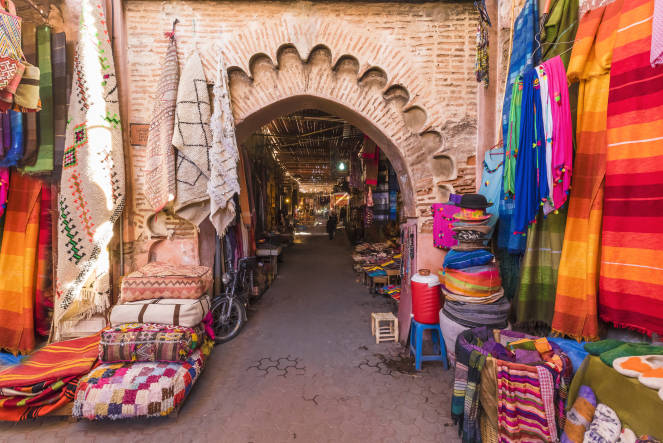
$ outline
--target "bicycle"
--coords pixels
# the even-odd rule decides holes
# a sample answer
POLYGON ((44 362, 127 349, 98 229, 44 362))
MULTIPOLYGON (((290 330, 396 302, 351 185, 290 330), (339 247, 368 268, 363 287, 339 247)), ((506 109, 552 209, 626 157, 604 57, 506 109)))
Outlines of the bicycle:
POLYGON ((254 271, 256 264, 256 256, 241 258, 238 262, 236 271, 231 271, 223 275, 222 280, 224 287, 223 293, 218 295, 213 298, 211 308, 216 344, 224 343, 231 340, 236 337, 244 326, 247 320, 247 308, 254 283, 254 271))

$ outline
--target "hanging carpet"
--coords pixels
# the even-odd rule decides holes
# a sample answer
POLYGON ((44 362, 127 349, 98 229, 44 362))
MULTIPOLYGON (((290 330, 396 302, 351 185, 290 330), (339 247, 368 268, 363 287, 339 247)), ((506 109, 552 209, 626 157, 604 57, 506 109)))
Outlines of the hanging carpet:
POLYGON ((210 151, 212 143, 212 135, 210 127, 210 101, 207 84, 199 54, 194 50, 187 61, 181 75, 177 95, 177 102, 175 112, 175 125, 172 139, 172 143, 176 150, 176 198, 174 204, 174 208, 177 215, 189 221, 195 225, 199 225, 209 214, 209 195, 207 190, 210 174, 210 151))
POLYGON ((150 124, 146 152, 145 165, 144 192, 148 203, 154 212, 158 212, 174 199, 176 190, 175 177, 175 156, 172 144, 179 73, 175 35, 172 35, 165 55, 161 65, 161 73, 154 98, 155 103, 150 124))
POLYGON ((561 259, 559 268, 552 330, 579 339, 598 339, 597 299, 601 225, 606 148, 606 126, 608 99, 607 93, 610 80, 610 68, 612 53, 622 0, 617 0, 608 6, 590 11, 581 18, 567 73, 570 82, 579 81, 578 111, 576 136, 577 146, 570 198, 561 259))
POLYGON ((39 225, 39 231, 37 249, 37 261, 35 289, 35 329, 38 334, 42 336, 48 336, 50 332, 53 308, 52 265, 52 228, 51 205, 51 186, 46 183, 42 185, 40 200, 39 225))
POLYGON ((53 154, 54 172, 55 179, 59 178, 62 168, 62 163, 65 147, 66 131, 67 91, 66 82, 67 84, 66 41, 66 36, 63 31, 52 36, 53 99, 54 115, 55 119, 54 124, 54 147, 53 154))
POLYGON ((0 311, 0 349, 5 349, 13 353, 27 353, 35 347, 34 326, 34 307, 35 273, 39 232, 40 200, 41 182, 35 179, 15 172, 10 177, 10 194, 5 217, 2 246, 0 253, 0 311))
POLYGON ((233 196, 240 192, 237 169, 239 159, 239 155, 235 133, 234 118, 232 112, 227 72, 222 53, 218 59, 217 76, 213 89, 214 111, 211 119, 212 145, 210 152, 211 164, 211 172, 208 187, 208 191, 210 198, 210 219, 220 237, 224 234, 228 226, 234 219, 236 210, 233 196))
POLYGON ((651 18, 654 11, 654 0, 630 0, 622 7, 610 74, 610 89, 608 101, 606 179, 602 231, 599 306, 599 313, 602 320, 645 333, 663 334, 663 66, 651 67, 649 57, 652 28, 651 18))
POLYGON ((62 322, 68 320, 74 321, 99 313, 105 313, 110 303, 109 260, 108 245, 113 235, 113 225, 120 217, 125 203, 122 134, 112 51, 106 28, 106 21, 101 0, 81 0, 81 20, 74 60, 74 74, 70 99, 61 185, 61 192, 58 204, 58 253, 56 298, 54 304, 54 333, 51 338, 57 340, 63 335, 62 322))

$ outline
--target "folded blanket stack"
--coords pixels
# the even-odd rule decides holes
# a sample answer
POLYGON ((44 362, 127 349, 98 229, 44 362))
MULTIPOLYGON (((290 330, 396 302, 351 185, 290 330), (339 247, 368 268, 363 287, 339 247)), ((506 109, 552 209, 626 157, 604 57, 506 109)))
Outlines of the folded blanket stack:
POLYGON ((74 417, 98 420, 161 416, 170 414, 181 405, 204 366, 205 360, 213 348, 212 331, 207 326, 210 301, 206 293, 212 282, 211 269, 200 266, 182 265, 176 266, 163 263, 150 263, 141 269, 128 275, 122 282, 120 303, 112 308, 110 318, 111 325, 102 331, 98 351, 100 366, 82 379, 76 390, 73 413, 74 417))

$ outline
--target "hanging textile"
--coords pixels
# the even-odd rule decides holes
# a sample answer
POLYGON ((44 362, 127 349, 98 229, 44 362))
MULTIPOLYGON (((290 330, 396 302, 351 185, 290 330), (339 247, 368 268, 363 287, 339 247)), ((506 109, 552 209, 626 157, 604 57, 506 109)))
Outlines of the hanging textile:
POLYGON ((145 173, 144 192, 148 203, 154 212, 159 212, 171 201, 175 198, 176 187, 175 180, 175 156, 172 144, 179 73, 175 35, 171 34, 169 44, 161 64, 161 69, 155 95, 155 103, 150 124, 147 145, 145 153, 145 173))
POLYGON ((364 162, 365 176, 365 184, 375 186, 378 184, 379 154, 379 147, 371 139, 364 135, 364 138, 361 153, 364 162))
POLYGON ((650 19, 654 11, 654 0, 630 0, 622 6, 610 73, 610 88, 607 113, 607 150, 604 207, 602 230, 599 302, 599 313, 602 320, 645 333, 663 334, 663 116, 663 66, 651 68, 649 55, 652 27, 650 19))
POLYGON ((24 133, 25 139, 23 157, 18 161, 18 166, 24 168, 27 166, 34 166, 37 161, 39 148, 38 141, 38 136, 37 113, 24 113, 24 133))
POLYGON ((558 55, 561 57, 565 67, 568 65, 575 36, 578 25, 579 0, 554 0, 547 17, 540 38, 542 60, 548 60, 558 55))
POLYGON ((551 105, 552 127, 552 152, 550 169, 552 173, 552 185, 551 191, 555 209, 559 209, 567 201, 571 183, 573 155, 573 130, 566 71, 560 57, 557 56, 543 63, 548 79, 548 92, 551 105))
POLYGON ((566 219, 566 206, 554 214, 549 214, 546 218, 540 212, 535 223, 529 227, 526 252, 521 263, 521 272, 517 297, 515 301, 516 323, 527 328, 551 327, 557 282, 557 275, 562 249, 566 219))
POLYGON ((448 249, 458 244, 458 240, 454 238, 453 224, 454 218, 453 219, 454 214, 460 212, 461 208, 455 205, 447 203, 436 203, 431 206, 433 217, 433 243, 435 247, 448 249))
POLYGON ((5 151, 5 155, 0 162, 0 167, 9 167, 17 165, 23 154, 23 149, 24 145, 23 140, 23 118, 21 113, 11 110, 3 115, 3 141, 5 146, 9 146, 9 149, 5 151))
POLYGON ((210 174, 210 160, 209 153, 212 142, 210 123, 211 110, 207 83, 198 51, 194 49, 186 63, 181 75, 179 85, 177 89, 177 102, 175 112, 175 127, 173 133, 172 143, 176 150, 176 196, 174 207, 176 214, 194 224, 199 225, 209 214, 209 197, 207 190, 210 174))
POLYGON ((29 173, 45 173, 53 170, 54 123, 52 67, 51 60, 51 27, 46 25, 37 27, 37 52, 40 74, 39 93, 42 104, 42 110, 38 113, 39 131, 39 143, 37 159, 34 165, 24 167, 22 172, 29 173))
POLYGON ((663 0, 654 0, 654 10, 652 28, 652 33, 650 51, 650 61, 652 68, 659 64, 663 64, 663 0))
POLYGON ((13 173, 10 180, 11 195, 9 197, 5 218, 2 247, 0 251, 0 308, 0 348, 13 353, 26 353, 32 350, 35 344, 34 329, 34 306, 35 272, 39 230, 40 200, 41 182, 28 176, 13 173))
POLYGON ((498 218, 500 197, 501 193, 503 176, 504 156, 504 152, 500 149, 486 151, 483 163, 483 168, 479 193, 485 197, 490 206, 486 208, 486 213, 492 214, 491 221, 498 218))
POLYGON ((8 193, 9 187, 9 179, 10 175, 9 168, 0 168, 0 218, 4 216, 7 204, 8 193))
POLYGON ((81 19, 74 59, 74 73, 69 104, 65 149, 58 207, 58 253, 56 297, 54 303, 54 333, 50 339, 59 340, 62 335, 62 322, 66 320, 74 321, 96 313, 105 313, 110 303, 109 260, 108 245, 113 235, 113 225, 120 217, 125 203, 124 184, 124 160, 116 83, 110 80, 115 78, 113 57, 101 0, 81 0, 81 19))
POLYGON ((514 233, 522 234, 526 232, 528 225, 534 222, 539 209, 548 194, 546 175, 545 142, 545 135, 543 125, 541 97, 539 93, 539 86, 536 69, 529 69, 523 76, 523 90, 521 120, 521 128, 516 167, 514 200, 515 204, 513 216, 515 220, 514 233))
POLYGON ((609 73, 615 36, 622 0, 617 0, 607 6, 590 11, 581 18, 570 61, 567 76, 571 82, 580 81, 578 104, 577 134, 577 147, 562 255, 559 267, 554 314, 552 329, 577 339, 598 339, 597 301, 600 235, 603 204, 603 184, 605 172, 607 106, 610 77, 609 73))
POLYGON ((41 189, 39 211, 39 231, 37 249, 37 261, 35 289, 35 329, 38 334, 42 336, 48 336, 50 331, 53 311, 52 264, 52 228, 51 205, 51 188, 49 184, 43 184, 41 189))
POLYGON ((208 185, 208 192, 210 196, 210 219, 220 237, 224 234, 229 224, 235 219, 235 204, 232 196, 240 192, 237 170, 239 155, 235 133, 234 118, 232 112, 227 72, 223 56, 221 53, 218 60, 217 75, 213 90, 214 103, 211 121, 212 137, 212 147, 210 151, 211 165, 211 173, 208 185))
POLYGON ((554 205, 552 197, 553 189, 553 182, 551 166, 552 162, 553 124, 551 101, 549 93, 549 79, 545 69, 544 65, 538 65, 535 70, 539 84, 539 92, 542 108, 542 119, 544 132, 543 143, 545 147, 545 169, 541 171, 542 175, 539 180, 545 179, 547 183, 548 194, 544 196, 542 209, 545 216, 554 210, 554 205), (543 175, 545 170, 545 178, 543 175))
MULTIPOLYGON (((54 149, 53 160, 56 180, 60 176, 62 168, 62 161, 65 147, 66 117, 67 106, 66 83, 66 78, 67 74, 66 69, 66 36, 64 32, 53 34, 52 41, 53 96, 54 122, 54 149)), ((114 77, 109 77, 107 81, 115 81, 114 77)))

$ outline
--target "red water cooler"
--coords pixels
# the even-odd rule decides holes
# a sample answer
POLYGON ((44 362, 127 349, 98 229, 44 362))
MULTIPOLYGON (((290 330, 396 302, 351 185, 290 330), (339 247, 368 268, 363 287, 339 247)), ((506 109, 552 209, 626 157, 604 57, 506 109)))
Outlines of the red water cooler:
POLYGON ((421 269, 418 273, 413 276, 411 280, 412 304, 412 311, 416 322, 427 324, 432 324, 439 323, 439 312, 441 308, 440 289, 440 283, 439 279, 436 275, 432 275, 428 269, 421 269))

